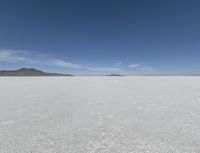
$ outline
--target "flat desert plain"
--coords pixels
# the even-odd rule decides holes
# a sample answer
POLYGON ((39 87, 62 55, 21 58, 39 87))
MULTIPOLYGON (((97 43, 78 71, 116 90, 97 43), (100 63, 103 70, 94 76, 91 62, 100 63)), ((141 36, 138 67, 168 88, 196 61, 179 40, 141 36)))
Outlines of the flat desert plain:
POLYGON ((136 77, 0 77, 0 153, 200 153, 200 77, 186 77, 182 76, 178 77, 173 76, 163 77, 159 76, 155 77, 136 77))

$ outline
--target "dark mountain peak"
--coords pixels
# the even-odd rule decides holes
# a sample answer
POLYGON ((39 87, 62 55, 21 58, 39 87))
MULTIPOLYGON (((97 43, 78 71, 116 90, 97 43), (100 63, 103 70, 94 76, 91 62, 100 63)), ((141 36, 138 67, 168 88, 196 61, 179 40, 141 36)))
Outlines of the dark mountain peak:
POLYGON ((124 76, 126 75, 118 74, 111 74, 109 75, 107 76, 124 76))
POLYGON ((33 68, 24 68, 26 67, 18 69, 15 71, 20 71, 33 70, 37 70, 33 68))
POLYGON ((43 71, 32 68, 21 68, 13 71, 22 72, 36 72, 45 73, 43 71))
POLYGON ((43 71, 32 68, 19 68, 21 69, 13 70, 4 70, 0 71, 0 76, 72 76, 71 74, 67 74, 53 73, 43 72, 43 71))

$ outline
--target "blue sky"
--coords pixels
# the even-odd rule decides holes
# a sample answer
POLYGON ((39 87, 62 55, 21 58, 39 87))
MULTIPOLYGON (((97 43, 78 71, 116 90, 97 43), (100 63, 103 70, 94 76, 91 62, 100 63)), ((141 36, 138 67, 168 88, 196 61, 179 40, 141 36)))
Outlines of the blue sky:
POLYGON ((104 74, 117 73, 134 75, 143 74, 200 74, 200 13, 200 2, 196 0, 120 0, 29 0, 0 0, 0 69, 14 69, 22 67, 34 67, 45 71, 78 74, 104 74))

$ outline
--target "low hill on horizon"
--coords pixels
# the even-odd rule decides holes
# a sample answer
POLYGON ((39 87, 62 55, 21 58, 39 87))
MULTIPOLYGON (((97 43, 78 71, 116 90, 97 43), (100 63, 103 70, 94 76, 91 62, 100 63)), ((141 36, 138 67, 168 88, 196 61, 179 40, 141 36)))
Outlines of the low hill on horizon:
POLYGON ((43 72, 43 71, 32 68, 19 68, 21 69, 13 70, 0 70, 0 76, 74 76, 70 74, 51 73, 47 72, 43 72))

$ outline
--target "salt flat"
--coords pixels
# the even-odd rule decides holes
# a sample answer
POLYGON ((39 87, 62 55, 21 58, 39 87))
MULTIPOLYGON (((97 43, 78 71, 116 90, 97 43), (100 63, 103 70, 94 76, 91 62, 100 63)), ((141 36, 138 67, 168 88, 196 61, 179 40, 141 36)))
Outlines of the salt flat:
POLYGON ((2 77, 0 80, 0 153, 200 153, 200 77, 2 77))

